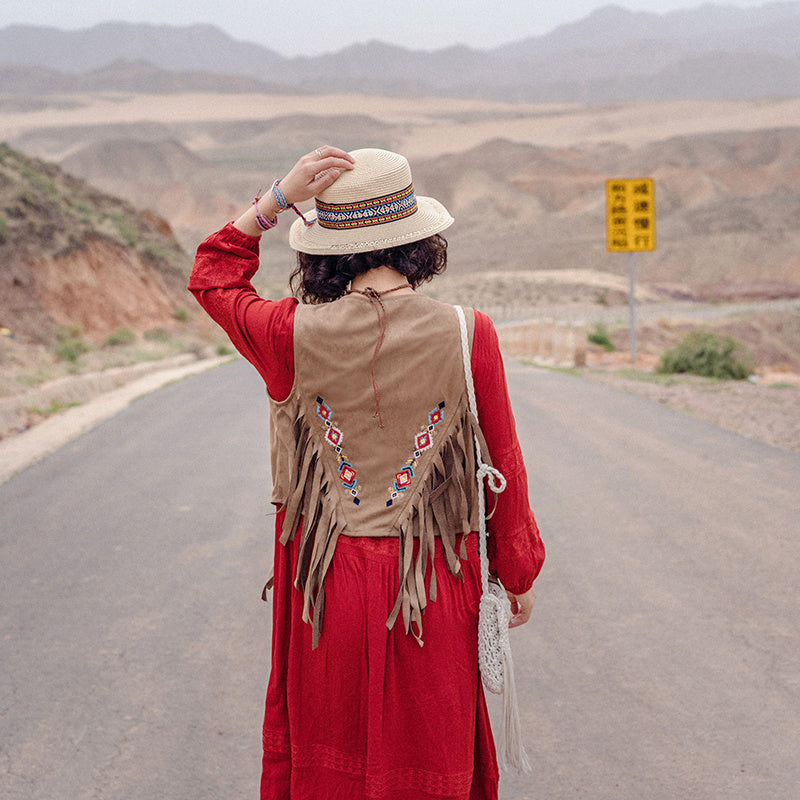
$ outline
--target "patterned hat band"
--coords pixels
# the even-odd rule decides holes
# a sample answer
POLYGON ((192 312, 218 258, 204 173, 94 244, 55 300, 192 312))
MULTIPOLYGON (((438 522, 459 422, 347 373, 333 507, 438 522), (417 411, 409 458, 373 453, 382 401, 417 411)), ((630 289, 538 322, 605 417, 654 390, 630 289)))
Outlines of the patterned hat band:
POLYGON ((367 200, 342 204, 327 204, 316 198, 317 221, 321 227, 333 230, 344 230, 367 227, 401 220, 414 214, 417 210, 417 202, 413 186, 412 183, 403 190, 387 195, 367 200))
POLYGON ((354 162, 353 169, 342 171, 334 182, 315 197, 318 224, 306 225, 300 218, 292 224, 289 236, 290 246, 297 251, 311 255, 338 255, 370 252, 412 243, 440 233, 452 224, 453 219, 442 204, 433 198, 415 194, 411 170, 406 158, 399 154, 376 148, 365 148, 351 151, 354 162))

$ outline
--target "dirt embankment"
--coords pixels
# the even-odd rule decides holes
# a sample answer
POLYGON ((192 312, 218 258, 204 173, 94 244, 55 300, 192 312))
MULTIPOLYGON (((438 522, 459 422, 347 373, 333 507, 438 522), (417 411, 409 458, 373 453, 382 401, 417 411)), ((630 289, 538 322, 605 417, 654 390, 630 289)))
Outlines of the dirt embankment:
POLYGON ((187 298, 183 297, 182 276, 172 277, 156 270, 139 254, 105 239, 97 237, 87 239, 82 247, 51 255, 36 254, 28 250, 17 257, 12 268, 11 284, 0 306, 0 317, 6 319, 16 335, 36 340, 56 326, 77 326, 84 336, 96 341, 121 328, 144 331, 163 324, 172 318, 180 303, 187 306, 187 298))
POLYGON ((81 334, 97 340, 122 327, 142 331, 169 320, 179 307, 186 305, 184 276, 190 260, 176 240, 167 222, 151 212, 140 212, 122 200, 104 194, 50 164, 27 157, 5 145, 0 145, 0 325, 22 342, 39 343, 53 341, 59 329, 69 326, 79 328, 81 334))
POLYGON ((22 430, 72 404, 80 403, 129 379, 128 373, 114 373, 112 369, 129 367, 133 376, 153 367, 132 366, 174 357, 179 353, 191 351, 190 360, 209 351, 212 325, 198 310, 185 289, 190 258, 179 245, 166 221, 152 212, 137 210, 119 198, 106 195, 51 164, 27 157, 5 145, 0 145, 0 437, 22 430))

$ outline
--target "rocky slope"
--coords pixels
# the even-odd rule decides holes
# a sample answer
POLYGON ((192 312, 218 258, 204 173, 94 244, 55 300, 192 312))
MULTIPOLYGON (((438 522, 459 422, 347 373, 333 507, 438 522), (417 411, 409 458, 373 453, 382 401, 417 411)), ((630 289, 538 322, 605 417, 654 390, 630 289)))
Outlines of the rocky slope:
POLYGON ((49 343, 64 326, 76 327, 94 342, 123 327, 137 332, 172 322, 177 309, 186 306, 185 275, 190 260, 175 239, 167 222, 153 213, 138 211, 126 202, 96 190, 52 164, 28 158, 8 146, 0 144, 0 325, 20 342, 49 343))

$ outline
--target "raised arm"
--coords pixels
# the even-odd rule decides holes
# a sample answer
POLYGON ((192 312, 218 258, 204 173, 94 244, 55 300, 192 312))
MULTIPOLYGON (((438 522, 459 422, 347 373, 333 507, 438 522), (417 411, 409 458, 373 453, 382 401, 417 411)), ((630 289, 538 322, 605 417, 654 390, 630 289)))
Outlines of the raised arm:
POLYGON ((272 397, 280 401, 289 394, 293 379, 292 325, 297 301, 292 297, 274 303, 260 297, 250 282, 259 267, 259 243, 261 234, 276 223, 281 204, 286 206, 309 199, 332 184, 344 170, 352 168, 353 159, 345 151, 326 145, 300 158, 285 177, 280 180, 276 191, 271 187, 232 223, 208 237, 198 248, 188 288, 211 318, 225 330, 236 349, 255 366, 263 378, 272 397))

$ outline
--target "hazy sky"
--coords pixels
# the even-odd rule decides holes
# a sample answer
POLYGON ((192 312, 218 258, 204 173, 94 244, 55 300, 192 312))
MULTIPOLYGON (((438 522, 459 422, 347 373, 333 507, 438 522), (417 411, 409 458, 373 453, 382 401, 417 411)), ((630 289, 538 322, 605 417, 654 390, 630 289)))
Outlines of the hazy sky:
MULTIPOLYGON (((109 20, 183 25, 211 22, 237 39, 258 42, 284 55, 311 55, 337 51, 350 44, 375 39, 415 49, 431 50, 459 43, 478 48, 489 47, 545 33, 561 24, 574 21, 609 3, 602 0, 508 0, 492 3, 481 0, 333 0, 237 0, 225 3, 197 0, 81 0, 60 3, 49 0, 0 0, 0 29, 15 23, 43 25, 67 29, 81 29, 109 20)), ((681 8, 693 8, 705 3, 688 0, 622 0, 616 4, 628 9, 661 13, 681 8)), ((713 4, 741 7, 761 7, 766 0, 733 0, 713 4)))

